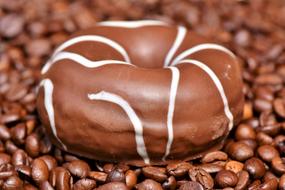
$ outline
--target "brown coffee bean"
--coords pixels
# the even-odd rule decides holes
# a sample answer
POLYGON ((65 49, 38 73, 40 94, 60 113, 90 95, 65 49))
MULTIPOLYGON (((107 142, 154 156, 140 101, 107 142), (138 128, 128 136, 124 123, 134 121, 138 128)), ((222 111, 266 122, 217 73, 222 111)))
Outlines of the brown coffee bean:
POLYGON ((17 101, 21 99, 27 94, 28 90, 25 85, 20 83, 16 83, 16 84, 11 85, 7 93, 6 94, 6 99, 10 101, 17 101))
POLYGON ((4 183, 3 186, 3 190, 21 190, 23 187, 23 181, 18 177, 14 175, 14 176, 9 177, 4 183))
POLYGON ((48 136, 45 135, 40 141, 40 151, 42 154, 46 154, 50 153, 50 152, 52 148, 52 144, 48 136))
POLYGON ((248 186, 248 190, 258 190, 260 185, 261 185, 261 181, 260 180, 256 180, 254 181, 248 186))
POLYGON ((276 98, 278 99, 275 99, 273 103, 275 112, 280 116, 280 117, 285 118, 285 99, 280 98, 276 98))
POLYGON ((16 174, 15 173, 13 170, 7 170, 5 171, 1 171, 0 174, 0 179, 3 180, 8 178, 16 174))
POLYGON ((256 111, 261 112, 268 111, 272 111, 272 105, 270 101, 262 99, 255 99, 253 103, 253 106, 256 111))
POLYGON ((55 187, 55 189, 60 190, 70 190, 72 186, 73 182, 73 180, 69 172, 65 168, 61 167, 57 167, 53 169, 50 176, 50 181, 51 185, 55 187))
MULTIPOLYGON (((120 182, 112 182, 105 184, 97 188, 96 190, 129 190, 128 188, 124 183, 120 182)), ((140 190, 142 189, 137 188, 140 190)), ((159 188, 156 189, 160 190, 159 188)), ((162 188, 160 189, 162 190, 162 188)))
POLYGON ((106 181, 107 183, 112 182, 125 182, 125 176, 122 170, 116 168, 116 169, 113 170, 109 173, 108 173, 106 181))
POLYGON ((273 169, 276 173, 281 175, 285 173, 285 159, 280 157, 276 157, 272 159, 271 164, 273 169))
POLYGON ((235 190, 245 190, 247 186, 248 185, 250 180, 249 173, 247 171, 243 170, 239 172, 238 175, 238 181, 235 187, 235 190))
POLYGON ((49 171, 50 171, 56 167, 57 167, 57 162, 55 158, 49 155, 45 155, 38 158, 42 160, 43 160, 47 166, 49 171))
POLYGON ((85 178, 88 174, 90 172, 90 168, 88 164, 85 162, 81 160, 75 160, 71 162, 66 164, 65 166, 69 171, 71 174, 80 178, 85 178))
POLYGON ((163 189, 160 183, 159 183, 155 181, 150 179, 147 179, 143 181, 143 182, 136 185, 136 189, 141 190, 163 190, 163 189))
POLYGON ((11 163, 11 156, 5 153, 0 153, 0 165, 5 164, 11 163))
POLYGON ((36 134, 33 134, 29 135, 26 139, 25 148, 26 152, 30 155, 28 156, 35 157, 39 155, 40 147, 39 140, 36 134))
POLYGON ((128 188, 132 189, 137 183, 137 176, 133 170, 128 170, 125 174, 125 181, 128 188))
POLYGON ((42 56, 47 55, 50 53, 51 49, 51 43, 47 39, 41 38, 43 39, 37 39, 30 41, 31 42, 27 44, 26 50, 29 55, 38 57, 42 56))
POLYGON ((19 149, 15 151, 12 156, 12 161, 11 161, 14 166, 21 165, 28 165, 29 163, 28 156, 25 151, 21 150, 23 149, 19 149))
POLYGON ((261 190, 277 190, 278 186, 278 182, 277 179, 271 179, 268 181, 266 181, 260 185, 258 189, 261 190))
POLYGON ((251 139, 244 139, 237 142, 243 143, 247 145, 253 150, 255 150, 256 149, 258 145, 256 141, 251 139))
POLYGON ((91 171, 90 173, 89 171, 88 177, 93 179, 99 182, 105 182, 107 178, 107 174, 103 172, 91 171))
POLYGON ((237 174, 238 173, 243 170, 244 166, 244 164, 240 162, 232 160, 228 162, 227 162, 225 166, 225 169, 228 170, 229 170, 237 174))
POLYGON ((263 145, 271 145, 273 142, 273 138, 263 132, 258 132, 257 135, 257 140, 258 144, 263 145))
POLYGON ((54 190, 54 189, 48 181, 45 181, 41 183, 40 186, 40 190, 54 190))
POLYGON ((30 166, 22 165, 18 165, 15 167, 15 171, 19 174, 18 175, 22 180, 31 181, 32 170, 30 166))
POLYGON ((42 183, 43 182, 48 180, 49 178, 49 172, 48 168, 46 164, 43 160, 39 159, 35 159, 32 163, 32 177, 34 181, 38 184, 42 183))
POLYGON ((284 174, 280 177, 279 184, 279 189, 281 190, 285 190, 285 174, 284 174))
POLYGON ((176 180, 174 176, 170 176, 162 185, 163 189, 170 190, 175 190, 176 188, 176 180))
POLYGON ((4 36, 5 37, 12 38, 18 35, 22 32, 24 25, 24 20, 22 16, 17 14, 8 14, 0 19, 0 34, 4 36))
POLYGON ((281 129, 281 125, 279 123, 268 125, 258 128, 258 131, 263 132, 266 134, 267 134, 274 137, 275 135, 276 137, 277 133, 278 135, 281 129))
POLYGON ((249 125, 245 124, 240 124, 237 128, 235 132, 235 138, 238 140, 249 139, 253 139, 253 141, 256 137, 256 133, 254 129, 249 125))
POLYGON ((254 179, 257 179, 263 177, 266 171, 264 164, 261 160, 255 157, 251 158, 246 161, 244 166, 245 168, 254 179))
POLYGON ((258 155, 265 161, 267 162, 271 162, 274 157, 279 156, 279 153, 273 146, 269 145, 264 145, 260 146, 257 150, 258 155))
POLYGON ((247 145, 243 143, 239 142, 236 142, 234 143, 230 146, 228 154, 234 159, 238 160, 239 161, 243 161, 253 156, 254 154, 253 150, 247 145))
POLYGON ((144 167, 142 170, 143 173, 145 177, 150 178, 156 181, 161 182, 165 181, 167 178, 166 172, 165 168, 153 167, 144 167))
POLYGON ((11 140, 7 140, 5 143, 5 148, 7 153, 12 154, 16 151, 18 150, 18 148, 11 140))
POLYGON ((24 184, 24 190, 37 190, 39 189, 34 186, 30 184, 24 184))
POLYGON ((215 178, 215 180, 219 187, 225 188, 226 187, 233 187, 237 184, 238 180, 238 179, 237 175, 233 172, 229 170, 220 170, 222 171, 218 172, 215 178))
POLYGON ((213 179, 210 174, 206 172, 206 171, 202 169, 197 167, 194 167, 189 170, 189 176, 192 181, 194 181, 198 182, 206 189, 212 189, 214 185, 214 183, 213 179))
POLYGON ((204 155, 201 160, 202 163, 209 163, 215 161, 223 161, 227 160, 228 156, 227 154, 221 151, 212 151, 214 152, 210 152, 204 155))
POLYGON ((223 168, 223 167, 217 164, 207 163, 206 164, 202 164, 198 166, 200 168, 211 174, 212 173, 216 173, 222 170, 223 168))
POLYGON ((20 115, 16 113, 9 113, 11 114, 0 115, 0 124, 7 124, 18 121, 20 119, 20 115))
POLYGON ((96 181, 91 179, 84 178, 79 180, 74 184, 73 189, 76 190, 93 190, 96 186, 96 181))
POLYGON ((266 171, 266 172, 263 178, 263 181, 268 181, 272 179, 279 179, 270 171, 266 171))
POLYGON ((77 160, 79 160, 79 158, 73 155, 69 154, 65 154, 64 156, 64 160, 67 162, 71 162, 77 160))
POLYGON ((6 141, 10 139, 11 137, 11 135, 9 129, 5 126, 0 124, 0 140, 6 141))
POLYGON ((186 175, 187 174, 188 174, 189 169, 193 167, 192 165, 187 162, 180 162, 178 163, 168 164, 166 168, 168 173, 168 174, 172 175, 176 177, 182 177, 186 175))
POLYGON ((283 135, 278 135, 278 136, 274 138, 274 144, 275 146, 283 157, 284 154, 285 152, 285 136, 283 135))
POLYGON ((199 183, 197 182, 191 181, 189 181, 180 186, 179 190, 204 190, 203 186, 199 183))
POLYGON ((283 81, 281 77, 279 75, 275 74, 271 73, 273 74, 264 74, 257 76, 256 81, 255 79, 256 84, 263 85, 281 85, 283 81))

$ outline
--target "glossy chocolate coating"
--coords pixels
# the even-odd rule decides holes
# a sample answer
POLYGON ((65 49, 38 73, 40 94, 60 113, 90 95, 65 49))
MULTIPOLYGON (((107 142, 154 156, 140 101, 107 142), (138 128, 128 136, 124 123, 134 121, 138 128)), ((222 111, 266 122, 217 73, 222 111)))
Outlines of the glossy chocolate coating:
POLYGON ((67 151, 78 155, 104 161, 124 162, 132 165, 161 164, 197 158, 209 151, 221 148, 233 124, 238 122, 241 118, 243 107, 242 78, 237 60, 231 52, 219 45, 211 44, 205 39, 180 27, 171 26, 155 21, 143 21, 139 22, 107 22, 90 29, 82 31, 74 35, 57 50, 43 69, 42 83, 39 89, 37 106, 39 114, 54 144, 67 151))

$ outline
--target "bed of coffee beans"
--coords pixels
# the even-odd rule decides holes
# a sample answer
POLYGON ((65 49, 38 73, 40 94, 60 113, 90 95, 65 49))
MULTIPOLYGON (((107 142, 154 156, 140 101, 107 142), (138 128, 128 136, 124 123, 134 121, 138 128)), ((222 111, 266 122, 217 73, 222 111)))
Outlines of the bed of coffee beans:
POLYGON ((36 189, 47 190, 57 189, 62 190, 90 190, 94 189, 103 190, 125 190, 129 189, 148 190, 174 189, 185 190, 219 189, 232 190, 266 190, 285 189, 285 4, 285 0, 138 0, 84 0, 80 1, 70 0, 0 0, 0 189, 7 190, 32 190, 36 189), (200 159, 163 166, 133 167, 118 163, 108 163, 80 158, 62 151, 53 146, 47 137, 39 119, 35 108, 36 96, 36 89, 39 79, 41 68, 54 48, 72 33, 78 30, 90 27, 103 20, 136 20, 139 19, 158 19, 173 23, 182 24, 192 30, 216 40, 228 47, 238 55, 243 75, 245 101, 243 120, 231 133, 222 150, 209 153, 200 159))

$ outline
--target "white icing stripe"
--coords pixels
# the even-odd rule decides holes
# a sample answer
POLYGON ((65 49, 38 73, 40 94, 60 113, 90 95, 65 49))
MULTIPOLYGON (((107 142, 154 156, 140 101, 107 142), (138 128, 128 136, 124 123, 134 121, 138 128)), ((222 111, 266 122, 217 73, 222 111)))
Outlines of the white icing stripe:
POLYGON ((108 38, 102 36, 92 35, 85 35, 83 36, 79 36, 71 39, 65 42, 58 47, 54 52, 50 60, 48 60, 48 61, 42 69, 41 73, 44 74, 47 72, 50 67, 51 63, 52 64, 54 56, 61 51, 70 46, 84 41, 93 41, 103 43, 108 45, 113 48, 117 51, 122 55, 126 62, 131 63, 130 59, 125 49, 120 45, 116 42, 108 38))
POLYGON ((167 67, 171 70, 172 74, 172 78, 170 90, 169 106, 168 109, 167 119, 168 137, 165 154, 162 160, 165 161, 170 152, 174 136, 173 133, 173 118, 175 107, 175 103, 178 86, 179 82, 180 74, 179 69, 175 67, 167 67))
POLYGON ((135 66, 127 62, 115 60, 107 60, 95 61, 91 61, 88 59, 78 54, 69 52, 59 52, 54 58, 52 63, 51 63, 49 67, 50 67, 57 62, 61 60, 68 59, 76 62, 82 65, 83 66, 90 68, 94 68, 109 64, 122 64, 135 66))
POLYGON ((200 44, 193 47, 184 51, 175 58, 170 65, 174 65, 188 56, 194 53, 198 52, 202 50, 209 49, 213 49, 222 51, 226 53, 234 58, 235 58, 235 56, 231 51, 226 48, 222 46, 217 44, 206 43, 204 44, 200 44))
POLYGON ((221 96, 224 106, 224 110, 225 114, 229 120, 229 130, 231 130, 233 126, 233 115, 230 110, 227 97, 226 96, 222 85, 219 79, 213 71, 205 64, 197 60, 190 59, 187 59, 183 60, 176 64, 187 63, 192 64, 197 66, 206 72, 210 77, 216 86, 221 96))
POLYGON ((147 26, 167 26, 168 24, 164 22, 156 20, 144 20, 140 21, 110 21, 100 22, 96 24, 99 26, 103 26, 118 27, 131 28, 135 28, 147 26))
POLYGON ((39 85, 44 87, 44 105, 47 112, 50 124, 53 134, 57 140, 62 146, 65 149, 63 150, 67 150, 67 148, 60 139, 59 139, 57 135, 57 131, 55 125, 55 120, 53 104, 53 96, 52 98, 53 90, 53 85, 51 80, 49 79, 43 79, 39 85))
POLYGON ((110 102, 114 103, 118 105, 125 111, 128 116, 134 127, 135 133, 135 137, 137 149, 138 154, 142 157, 145 163, 146 164, 150 164, 150 160, 147 153, 144 141, 143 134, 143 126, 139 118, 128 102, 118 95, 103 91, 101 91, 101 92, 93 94, 88 94, 88 98, 91 100, 101 100, 110 102))
POLYGON ((176 38, 171 48, 166 56, 164 63, 164 67, 168 66, 175 53, 183 41, 187 32, 186 28, 181 26, 177 28, 179 29, 178 30, 176 38))

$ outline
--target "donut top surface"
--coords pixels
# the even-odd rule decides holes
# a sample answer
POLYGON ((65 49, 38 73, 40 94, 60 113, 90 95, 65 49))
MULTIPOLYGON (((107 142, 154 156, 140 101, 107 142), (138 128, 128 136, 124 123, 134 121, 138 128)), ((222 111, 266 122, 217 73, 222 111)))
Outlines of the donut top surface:
POLYGON ((120 161, 135 165, 154 164, 163 164, 176 161, 194 159, 211 150, 220 148, 224 140, 234 124, 240 120, 243 106, 242 81, 238 63, 234 54, 223 46, 212 43, 197 34, 188 31, 182 26, 172 26, 163 22, 146 20, 148 21, 111 21, 98 23, 95 27, 77 33, 71 37, 57 48, 42 70, 42 77, 38 97, 38 108, 39 114, 53 142, 58 146, 69 152, 95 159, 107 161, 120 161))

